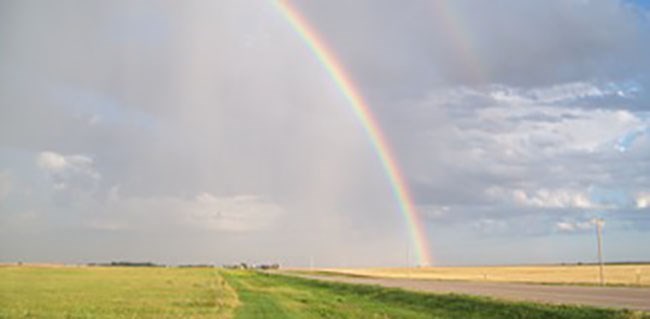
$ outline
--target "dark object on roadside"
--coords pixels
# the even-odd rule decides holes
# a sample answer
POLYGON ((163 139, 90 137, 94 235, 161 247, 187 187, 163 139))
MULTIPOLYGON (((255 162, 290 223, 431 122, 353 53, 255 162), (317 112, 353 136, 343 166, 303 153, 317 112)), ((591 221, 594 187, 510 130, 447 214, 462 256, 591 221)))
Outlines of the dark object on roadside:
POLYGON ((246 263, 242 262, 242 263, 230 265, 223 265, 223 268, 228 269, 253 269, 266 270, 270 270, 279 269, 280 267, 279 263, 267 264, 249 265, 246 263))
POLYGON ((278 269, 280 268, 279 264, 275 263, 273 264, 268 265, 266 264, 259 265, 255 268, 259 269, 264 270, 273 270, 278 269))

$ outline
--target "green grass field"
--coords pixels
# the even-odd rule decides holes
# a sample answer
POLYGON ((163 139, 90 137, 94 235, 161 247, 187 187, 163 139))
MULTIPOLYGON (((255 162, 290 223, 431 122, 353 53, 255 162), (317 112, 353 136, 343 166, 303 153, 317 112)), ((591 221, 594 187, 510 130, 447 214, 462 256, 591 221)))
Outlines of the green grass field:
POLYGON ((138 268, 0 267, 0 318, 441 318, 590 318, 650 318, 648 315, 626 311, 605 310, 585 307, 553 306, 528 303, 512 303, 481 298, 452 295, 435 295, 369 286, 329 283, 278 275, 271 275, 249 271, 229 271, 206 268, 138 268))

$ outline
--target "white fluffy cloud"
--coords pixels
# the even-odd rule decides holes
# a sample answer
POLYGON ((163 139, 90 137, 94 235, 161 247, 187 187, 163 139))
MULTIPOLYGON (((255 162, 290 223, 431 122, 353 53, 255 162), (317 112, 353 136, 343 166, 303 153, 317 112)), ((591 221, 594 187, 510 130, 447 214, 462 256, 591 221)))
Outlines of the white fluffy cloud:
POLYGON ((586 98, 600 98, 610 96, 628 97, 636 93, 638 89, 634 86, 629 87, 625 86, 621 86, 611 83, 604 85, 599 85, 589 82, 571 82, 545 87, 526 89, 503 86, 495 86, 490 95, 494 99, 501 102, 514 103, 521 105, 564 103, 586 98))
POLYGON ((640 192, 636 194, 636 207, 640 209, 644 209, 650 207, 650 192, 640 192))
MULTIPOLYGON (((530 232, 511 226, 508 231, 535 234, 547 234, 561 222, 560 228, 581 228, 573 222, 569 225, 563 218, 587 217, 596 212, 616 214, 616 218, 626 218, 626 212, 634 203, 635 193, 640 189, 646 189, 647 179, 643 173, 648 143, 640 137, 633 144, 630 138, 621 138, 648 126, 648 119, 644 113, 615 107, 616 103, 625 103, 642 89, 634 85, 581 81, 529 88, 506 85, 495 85, 483 87, 452 87, 435 90, 414 109, 414 115, 408 118, 409 128, 401 128, 406 132, 416 131, 421 126, 427 135, 406 134, 400 139, 411 143, 401 154, 417 148, 408 168, 417 167, 418 198, 428 200, 425 205, 420 205, 422 214, 433 223, 455 223, 466 226, 468 218, 477 229, 494 229, 509 225, 517 225, 528 219, 535 219, 540 226, 530 232), (620 153, 615 146, 624 142, 629 152, 620 153), (447 206, 452 213, 440 209, 447 206), (623 176, 637 176, 634 180, 623 176)), ((504 230, 485 232, 495 234, 508 232, 504 230)))
POLYGON ((66 156, 55 152, 47 151, 40 153, 37 158, 37 162, 40 168, 54 173, 68 170, 82 172, 94 178, 100 179, 100 175, 93 169, 93 159, 85 155, 70 155, 66 156))
POLYGON ((37 159, 37 164, 43 169, 50 171, 60 171, 64 169, 69 165, 65 157, 57 153, 47 151, 49 152, 44 152, 40 153, 37 159))
POLYGON ((578 208, 582 209, 599 208, 604 208, 596 203, 593 203, 586 192, 572 189, 541 189, 533 191, 527 191, 520 189, 505 189, 497 187, 491 187, 486 192, 489 197, 522 206, 545 208, 578 208))
POLYGON ((93 159, 85 155, 64 155, 50 151, 45 151, 37 155, 36 162, 38 167, 50 175, 54 184, 53 186, 55 190, 65 190, 78 187, 82 189, 92 186, 94 187, 101 178, 101 174, 95 169, 93 159))
POLYGON ((477 110, 476 115, 478 121, 501 124, 504 129, 500 132, 492 132, 484 138, 491 138, 512 154, 523 155, 531 155, 531 151, 550 153, 573 151, 594 152, 601 148, 611 149, 621 137, 643 125, 645 121, 630 111, 598 108, 566 108, 551 103, 559 104, 590 96, 603 96, 607 90, 590 84, 581 83, 579 84, 567 84, 549 88, 530 89, 524 92, 517 88, 503 88, 485 92, 471 92, 471 97, 481 96, 493 98, 497 105, 477 110))
POLYGON ((564 221, 560 221, 555 224, 555 229, 560 232, 573 232, 590 230, 594 228, 594 223, 591 221, 576 221, 566 220, 564 221))

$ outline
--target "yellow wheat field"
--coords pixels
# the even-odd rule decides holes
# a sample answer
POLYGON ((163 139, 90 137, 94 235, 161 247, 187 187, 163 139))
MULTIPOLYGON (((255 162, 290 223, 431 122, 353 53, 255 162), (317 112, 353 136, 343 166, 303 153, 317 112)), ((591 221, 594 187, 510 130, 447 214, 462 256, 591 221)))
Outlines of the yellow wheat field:
MULTIPOLYGON (((320 271, 332 272, 350 275, 395 278, 406 278, 440 280, 457 280, 503 282, 553 283, 558 284, 599 284, 599 266, 583 265, 559 266, 505 266, 483 267, 430 267, 408 268, 372 268, 356 269, 352 268, 340 269, 321 269, 320 271)), ((604 277, 606 284, 615 285, 637 285, 650 286, 650 265, 605 265, 604 270, 604 277)))

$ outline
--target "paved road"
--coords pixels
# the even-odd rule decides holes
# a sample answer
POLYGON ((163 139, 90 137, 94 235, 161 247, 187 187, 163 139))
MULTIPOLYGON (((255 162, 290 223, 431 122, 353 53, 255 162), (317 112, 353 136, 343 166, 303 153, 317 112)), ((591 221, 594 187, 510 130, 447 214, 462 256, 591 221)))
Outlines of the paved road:
POLYGON ((530 284, 504 283, 468 282, 456 281, 443 281, 408 279, 366 278, 308 275, 298 275, 301 277, 320 280, 360 284, 369 284, 427 292, 452 293, 487 296, 505 299, 561 304, 574 304, 604 307, 624 308, 637 310, 650 311, 650 288, 601 287, 583 286, 544 285, 530 284))

